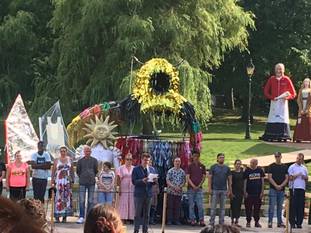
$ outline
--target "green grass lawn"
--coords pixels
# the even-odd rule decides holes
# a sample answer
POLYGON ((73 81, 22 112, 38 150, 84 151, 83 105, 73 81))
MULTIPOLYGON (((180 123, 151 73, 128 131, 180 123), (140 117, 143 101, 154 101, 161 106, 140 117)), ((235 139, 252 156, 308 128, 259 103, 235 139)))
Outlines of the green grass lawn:
POLYGON ((263 134, 265 126, 265 119, 261 118, 256 118, 251 128, 251 140, 244 140, 246 124, 239 120, 238 116, 229 114, 222 116, 218 116, 213 122, 208 125, 208 130, 204 134, 202 156, 202 161, 208 166, 215 163, 217 154, 221 152, 225 153, 226 162, 230 165, 234 162, 235 159, 242 159, 257 156, 269 155, 277 151, 284 152, 290 152, 300 150, 296 148, 289 148, 271 145, 267 144, 257 138, 263 134))
MULTIPOLYGON (((267 144, 262 141, 258 140, 258 137, 262 135, 264 131, 266 118, 262 117, 256 117, 251 128, 251 140, 244 140, 246 123, 239 121, 239 116, 231 112, 225 111, 227 112, 217 112, 208 127, 203 136, 201 160, 208 168, 215 163, 217 154, 221 152, 225 154, 225 160, 228 165, 233 165, 234 159, 242 159, 266 155, 269 155, 277 151, 285 153, 300 150, 296 148, 292 148, 276 146, 267 144)), ((173 137, 179 134, 165 134, 173 137)), ((294 126, 294 120, 292 120, 290 125, 294 126)))

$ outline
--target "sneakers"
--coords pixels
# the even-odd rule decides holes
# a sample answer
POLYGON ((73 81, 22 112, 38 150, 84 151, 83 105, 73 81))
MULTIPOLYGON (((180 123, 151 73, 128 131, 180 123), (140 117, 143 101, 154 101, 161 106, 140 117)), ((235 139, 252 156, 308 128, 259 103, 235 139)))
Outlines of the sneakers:
POLYGON ((287 227, 283 224, 285 223, 283 223, 277 224, 277 227, 280 228, 285 228, 287 227))
POLYGON ((262 226, 258 223, 260 222, 256 222, 255 225, 256 228, 261 228, 262 226))
POLYGON ((246 227, 248 228, 252 227, 251 226, 250 222, 247 222, 246 227))
POLYGON ((85 218, 81 217, 75 222, 78 224, 83 224, 84 223, 84 219, 85 218))
POLYGON ((272 228, 272 223, 269 222, 268 224, 268 228, 272 228))

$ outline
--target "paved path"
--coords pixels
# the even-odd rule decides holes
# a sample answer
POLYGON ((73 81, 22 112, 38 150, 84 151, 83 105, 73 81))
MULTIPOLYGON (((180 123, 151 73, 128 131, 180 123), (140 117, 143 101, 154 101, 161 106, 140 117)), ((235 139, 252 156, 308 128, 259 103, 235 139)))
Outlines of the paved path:
MULTIPOLYGON (((298 143, 288 142, 284 143, 280 142, 264 142, 271 145, 273 145, 287 147, 291 147, 299 149, 302 149, 292 152, 286 153, 282 153, 282 162, 286 164, 293 163, 296 161, 297 154, 302 152, 305 156, 305 162, 310 162, 311 160, 311 143, 298 143)), ((259 166, 264 167, 268 166, 270 164, 275 161, 274 155, 269 155, 267 156, 261 156, 257 157, 259 166)), ((242 164, 247 165, 249 165, 252 158, 250 158, 242 160, 242 164)))
MULTIPOLYGON (((55 233, 83 233, 83 226, 75 223, 76 218, 68 218, 69 222, 65 224, 56 224, 55 233)), ((266 233, 284 233, 286 229, 279 228, 275 228, 271 229, 267 228, 267 218, 261 218, 260 222, 264 228, 248 228, 242 227, 241 232, 244 233, 255 233, 259 232, 266 233)), ((199 233, 201 229, 200 227, 182 226, 169 226, 165 228, 165 232, 170 233, 199 233)), ((311 233, 311 225, 307 225, 306 219, 303 226, 303 229, 293 229, 293 233, 299 233, 297 232, 306 233, 311 233)), ((161 233, 161 225, 154 225, 149 228, 150 233, 161 233)), ((133 233, 133 225, 127 225, 127 233, 133 233)), ((245 217, 241 217, 240 223, 243 227, 246 224, 245 217)), ((229 223, 230 219, 226 216, 226 222, 229 223)), ((205 218, 208 220, 208 217, 205 218)))
POLYGON ((281 146, 288 147, 290 147, 300 149, 307 149, 311 150, 311 143, 302 143, 286 142, 287 143, 281 142, 264 142, 271 145, 281 146))
MULTIPOLYGON (((305 157, 305 162, 307 162, 311 161, 311 150, 307 150, 309 149, 305 150, 301 150, 293 152, 287 153, 282 153, 282 163, 289 164, 289 163, 293 163, 297 160, 296 159, 298 153, 303 153, 305 157)), ((265 167, 275 161, 274 155, 269 155, 267 156, 263 156, 255 157, 257 160, 258 158, 258 165, 262 167, 265 167)), ((251 164, 250 163, 250 160, 254 158, 249 158, 247 159, 242 160, 242 164, 247 165, 251 164)))

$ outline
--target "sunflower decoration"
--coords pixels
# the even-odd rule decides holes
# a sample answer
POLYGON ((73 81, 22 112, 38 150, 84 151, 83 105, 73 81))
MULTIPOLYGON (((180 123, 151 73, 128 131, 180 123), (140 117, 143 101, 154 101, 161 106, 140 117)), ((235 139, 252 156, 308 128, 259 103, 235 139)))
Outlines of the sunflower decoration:
POLYGON ((180 113, 183 103, 187 101, 183 96, 179 94, 179 81, 178 72, 173 65, 169 63, 166 59, 154 58, 145 63, 139 70, 136 75, 132 96, 133 98, 137 100, 140 105, 140 109, 142 112, 155 111, 157 112, 170 111, 176 114, 180 113))
POLYGON ((109 146, 113 146, 115 137, 114 134, 116 133, 112 131, 112 130, 118 126, 113 122, 115 121, 109 122, 109 116, 107 116, 104 121, 102 115, 101 117, 95 116, 95 122, 92 118, 89 123, 85 124, 86 128, 82 128, 88 133, 83 137, 87 139, 88 139, 86 143, 91 145, 91 147, 93 147, 99 143, 101 143, 104 148, 108 149, 109 146))

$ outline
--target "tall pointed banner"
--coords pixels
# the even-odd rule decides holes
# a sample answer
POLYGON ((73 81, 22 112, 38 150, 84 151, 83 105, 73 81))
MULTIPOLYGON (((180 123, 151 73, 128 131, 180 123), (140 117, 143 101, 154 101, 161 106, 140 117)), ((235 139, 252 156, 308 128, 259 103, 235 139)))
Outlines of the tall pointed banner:
MULTIPOLYGON (((46 113, 39 118, 40 140, 44 141, 46 146, 46 150, 55 158, 59 157, 59 152, 58 154, 59 147, 65 145, 68 149, 70 148, 68 139, 68 135, 63 119, 59 102, 58 100, 46 113)), ((69 150, 69 155, 73 156, 74 152, 71 150, 69 150)))
POLYGON ((8 162, 14 160, 14 153, 17 151, 21 151, 22 159, 23 161, 27 161, 31 159, 31 154, 37 151, 37 144, 39 140, 37 135, 35 131, 25 108, 23 101, 20 94, 19 94, 16 99, 12 108, 10 111, 8 116, 5 122, 5 132, 6 150, 7 156, 6 161, 8 162))

